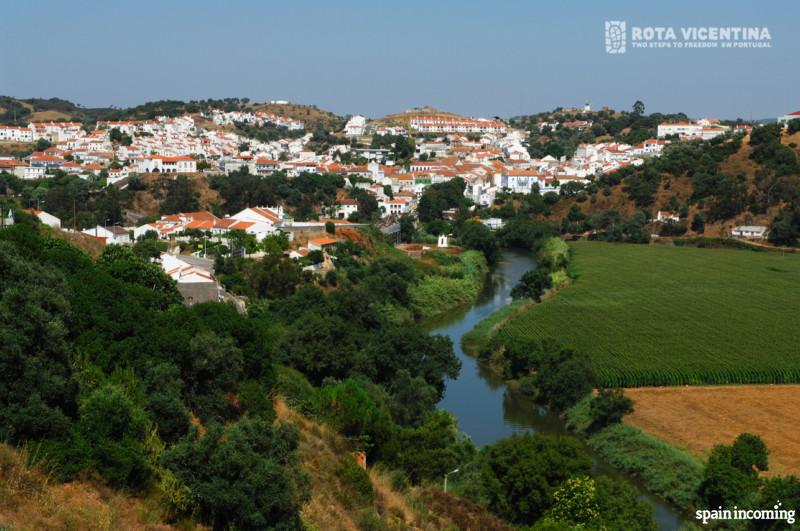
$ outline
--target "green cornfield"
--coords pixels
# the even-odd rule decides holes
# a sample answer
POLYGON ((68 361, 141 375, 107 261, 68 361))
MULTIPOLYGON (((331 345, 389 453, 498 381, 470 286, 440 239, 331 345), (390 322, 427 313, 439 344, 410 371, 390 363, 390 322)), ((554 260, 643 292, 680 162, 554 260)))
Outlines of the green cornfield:
POLYGON ((532 306, 500 330, 500 337, 555 338, 562 346, 587 353, 598 376, 598 385, 619 387, 754 383, 800 383, 800 256, 738 250, 577 242, 571 245, 574 251, 572 268, 577 278, 545 302, 532 306))

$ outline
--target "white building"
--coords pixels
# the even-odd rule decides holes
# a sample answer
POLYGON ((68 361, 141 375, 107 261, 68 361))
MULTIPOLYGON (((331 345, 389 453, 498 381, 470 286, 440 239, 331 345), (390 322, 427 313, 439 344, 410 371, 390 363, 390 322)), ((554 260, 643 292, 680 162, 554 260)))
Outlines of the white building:
POLYGON ((657 134, 658 138, 663 138, 667 136, 675 135, 692 139, 698 138, 704 140, 708 140, 720 135, 724 134, 730 131, 730 127, 720 125, 718 120, 712 119, 702 119, 695 122, 662 123, 658 125, 657 134))
POLYGON ((98 225, 96 227, 83 230, 83 233, 94 237, 102 241, 105 245, 114 244, 131 244, 130 232, 125 228, 117 226, 106 227, 98 225))
POLYGON ((505 134, 507 130, 507 126, 502 122, 498 120, 492 120, 454 117, 446 116, 415 116, 410 119, 410 126, 413 130, 424 133, 486 133, 505 134))
POLYGON ((7 126, 0 126, 0 141, 17 142, 33 142, 33 131, 30 129, 25 127, 7 126))
POLYGON ((61 227, 61 220, 57 217, 44 211, 35 209, 27 209, 26 212, 36 216, 40 221, 40 222, 53 228, 60 229, 61 227))
POLYGON ((160 259, 161 266, 165 273, 178 283, 214 283, 215 281, 209 272, 199 267, 182 260, 179 256, 161 252, 160 259))
POLYGON ((359 115, 355 115, 349 119, 345 126, 345 135, 348 137, 356 137, 361 136, 365 133, 366 121, 365 117, 359 115))
POLYGON ((349 198, 344 198, 338 201, 338 205, 335 213, 337 217, 341 218, 348 219, 351 214, 358 212, 358 204, 357 200, 349 198))
POLYGON ((410 212, 411 206, 410 201, 400 198, 394 199, 386 199, 380 202, 379 203, 379 207, 383 212, 385 217, 392 215, 401 215, 410 212))
POLYGON ((172 157, 157 155, 153 155, 140 160, 137 166, 137 171, 145 173, 153 172, 170 173, 192 173, 197 172, 196 161, 190 157, 186 156, 178 156, 172 157))
POLYGON ((655 221, 660 222, 665 222, 669 221, 678 223, 680 220, 679 216, 675 213, 670 211, 663 211, 659 210, 656 217, 655 221))
POLYGON ((796 119, 800 119, 800 111, 797 111, 792 113, 776 118, 778 123, 786 124, 790 121, 796 119))
POLYGON ((767 230, 767 227, 763 226, 737 226, 731 231, 731 235, 736 238, 753 239, 761 240, 765 238, 767 230))

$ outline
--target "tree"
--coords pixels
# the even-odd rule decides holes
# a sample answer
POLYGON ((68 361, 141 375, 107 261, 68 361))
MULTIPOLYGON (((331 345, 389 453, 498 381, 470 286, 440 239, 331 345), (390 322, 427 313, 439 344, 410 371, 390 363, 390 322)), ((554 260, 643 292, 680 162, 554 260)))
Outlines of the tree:
POLYGON ((97 263, 114 278, 145 288, 157 296, 161 307, 182 302, 182 297, 178 291, 174 280, 165 273, 159 265, 148 261, 136 254, 133 248, 120 245, 110 245, 105 247, 97 263))
POLYGON ((568 522, 577 526, 583 526, 596 523, 600 515, 597 500, 596 486, 594 480, 588 476, 578 476, 566 480, 553 492, 553 505, 548 511, 545 517, 557 521, 568 522))
POLYGON ((377 458, 380 452, 386 452, 387 448, 391 446, 390 441, 396 437, 395 428, 389 413, 383 405, 376 402, 356 380, 349 378, 339 383, 323 387, 317 390, 311 398, 312 410, 343 435, 361 440, 362 448, 367 451, 369 458, 377 458))
POLYGON ((416 483, 426 479, 431 480, 438 480, 446 473, 451 471, 462 463, 468 462, 474 453, 474 448, 469 440, 462 437, 459 433, 455 416, 443 410, 433 410, 426 414, 420 426, 402 430, 399 443, 399 453, 397 460, 403 468, 412 482, 416 483))
POLYGON ((712 507, 724 506, 729 507, 740 503, 745 500, 757 490, 758 480, 735 467, 731 463, 732 458, 730 446, 716 445, 712 449, 703 474, 703 479, 699 488, 699 496, 707 506, 712 507))
POLYGON ((557 411, 562 411, 573 405, 592 390, 595 378, 587 356, 567 349, 548 349, 543 354, 541 363, 538 369, 535 381, 536 388, 539 393, 537 399, 543 403, 548 404, 557 411))
POLYGON ((414 218, 407 214, 401 216, 399 221, 400 225, 400 240, 405 243, 409 243, 413 241, 416 231, 414 218))
POLYGON ((703 233, 705 229, 705 218, 701 212, 696 212, 693 217, 691 225, 691 230, 697 233, 703 233))
POLYGON ((389 406, 394 421, 398 424, 404 426, 413 426, 418 424, 426 412, 431 411, 440 398, 436 388, 430 385, 420 376, 412 376, 408 369, 403 368, 397 371, 395 376, 388 385, 388 390, 391 394, 391 400, 389 406))
POLYGON ((160 209, 162 214, 171 214, 181 212, 193 212, 199 210, 199 199, 200 195, 192 181, 186 175, 178 175, 175 179, 168 182, 166 195, 160 209))
POLYGON ((793 209, 786 207, 780 211, 771 223, 768 238, 770 243, 778 245, 792 246, 796 245, 800 236, 800 208, 793 209))
POLYGON ((181 394, 183 383, 176 365, 168 363, 160 363, 149 368, 144 375, 147 389, 147 397, 144 404, 144 408, 156 425, 160 437, 167 442, 174 442, 187 433, 190 419, 189 412, 183 402, 181 394))
POLYGON ((658 529, 658 524, 654 517, 652 506, 642 499, 640 492, 627 481, 620 479, 615 479, 605 476, 600 476, 595 479, 597 497, 596 498, 602 524, 607 529, 615 529, 637 531, 654 531, 658 529))
POLYGON ((553 492, 566 478, 588 474, 591 469, 591 461, 584 451, 579 441, 574 438, 525 433, 501 440, 487 447, 481 474, 481 480, 489 509, 517 525, 531 525, 553 504, 553 492))
MULTIPOLYGON (((777 504, 780 509, 796 510, 800 505, 800 480, 794 476, 787 476, 783 477, 774 477, 765 479, 759 494, 759 499, 756 506, 763 509, 774 509, 777 504)), ((756 520, 752 522, 754 529, 773 530, 793 529, 795 522, 790 522, 782 520, 756 520)), ((799 125, 800 120, 795 120, 799 125)))
POLYGON ((459 239, 463 246, 472 249, 480 251, 485 257, 487 262, 491 264, 497 260, 499 250, 495 236, 484 224, 476 221, 467 221, 462 226, 459 232, 459 239))
POLYGON ((235 417, 235 408, 226 397, 227 393, 236 393, 243 371, 243 357, 241 351, 230 337, 225 337, 209 332, 201 332, 190 340, 187 359, 181 360, 181 376, 185 387, 184 392, 187 402, 201 419, 227 420, 235 417))
POLYGON ((547 268, 539 267, 538 268, 527 272, 522 276, 518 284, 512 290, 511 295, 515 298, 531 298, 537 302, 541 302, 541 297, 546 291, 552 287, 552 280, 550 272, 547 268))
MULTIPOLYGON (((0 276, 3 288, 0 292, 0 438, 16 442, 43 437, 63 437, 69 432, 70 418, 75 416, 77 386, 71 371, 72 348, 68 341, 67 323, 71 320, 68 298, 70 290, 62 275, 52 267, 40 265, 25 259, 10 242, 0 241, 0 276)), ((3 231, 5 237, 19 236, 26 239, 22 244, 28 253, 34 251, 38 238, 32 230, 16 225, 3 231)))
POLYGON ((75 439, 72 444, 74 448, 85 449, 84 464, 89 468, 98 472, 115 487, 140 487, 144 485, 149 473, 144 442, 147 435, 147 418, 145 412, 128 397, 122 388, 107 383, 93 392, 80 405, 80 420, 77 425, 75 439))
POLYGON ((726 507, 741 503, 754 494, 759 485, 758 472, 767 470, 768 466, 767 459, 768 451, 760 437, 750 434, 742 433, 731 446, 717 445, 713 447, 704 471, 703 480, 699 488, 699 494, 702 500, 712 507, 722 506, 726 507))
POLYGON ((419 220, 425 223, 433 220, 442 219, 444 211, 453 208, 459 207, 464 201, 464 192, 466 188, 466 183, 462 178, 457 177, 447 182, 434 184, 427 187, 420 198, 417 211, 419 220))
POLYGON ((633 113, 638 116, 642 116, 643 115, 645 110, 645 106, 643 102, 640 100, 638 100, 634 103, 633 108, 633 113))
POLYGON ((225 428, 217 424, 211 424, 201 438, 196 428, 163 455, 163 465, 173 471, 182 484, 188 488, 199 506, 202 520, 216 529, 297 529, 302 527, 299 512, 301 505, 307 498, 307 479, 296 465, 299 436, 296 429, 285 424, 275 427, 268 420, 245 418, 225 428))
POLYGON ((594 397, 590 403, 590 416, 592 419, 591 429, 595 430, 600 429, 609 425, 619 423, 625 415, 633 411, 633 401, 629 398, 625 396, 622 389, 601 389, 596 397, 594 397))
POLYGON ((735 440, 732 446, 731 464, 735 467, 751 475, 756 476, 759 471, 764 471, 768 470, 768 451, 766 446, 760 437, 749 433, 741 433, 735 440))
POLYGON ((256 263, 248 270, 247 277, 252 288, 259 297, 266 298, 281 298, 292 294, 301 281, 301 272, 297 263, 287 256, 281 253, 272 253, 264 256, 262 260, 256 263))
POLYGON ((329 221, 325 223, 325 227, 326 233, 331 234, 335 234, 336 228, 335 224, 333 222, 329 221))

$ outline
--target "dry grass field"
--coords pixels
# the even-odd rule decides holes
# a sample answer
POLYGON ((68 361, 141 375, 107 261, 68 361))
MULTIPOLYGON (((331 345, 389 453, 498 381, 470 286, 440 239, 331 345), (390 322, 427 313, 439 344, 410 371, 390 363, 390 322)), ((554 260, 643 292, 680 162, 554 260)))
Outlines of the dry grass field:
POLYGON ((761 436, 770 451, 770 468, 769 475, 800 474, 800 427, 796 419, 797 406, 800 401, 800 385, 737 385, 733 386, 706 386, 639 388, 626 389, 626 394, 635 401, 634 412, 625 418, 625 422, 672 444, 685 448, 693 454, 705 458, 713 445, 721 443, 729 444, 743 431, 761 436))

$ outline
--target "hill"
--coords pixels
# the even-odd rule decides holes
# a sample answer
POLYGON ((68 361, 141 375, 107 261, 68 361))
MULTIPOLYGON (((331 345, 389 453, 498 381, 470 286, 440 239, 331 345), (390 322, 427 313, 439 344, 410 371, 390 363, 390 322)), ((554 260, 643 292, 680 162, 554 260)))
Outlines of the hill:
POLYGON ((280 116, 287 117, 303 121, 305 125, 306 130, 311 131, 319 129, 338 131, 344 127, 345 119, 331 112, 323 110, 315 105, 310 105, 291 103, 284 104, 264 103, 254 103, 246 106, 248 110, 270 113, 280 116))
MULTIPOLYGON (((367 528, 406 529, 465 529, 508 530, 513 529, 478 505, 452 495, 441 493, 434 487, 409 487, 399 490, 392 486, 392 476, 378 468, 370 467, 365 475, 371 494, 366 492, 347 475, 342 476, 342 470, 355 462, 347 440, 326 426, 306 417, 287 405, 283 399, 278 398, 275 403, 276 419, 298 428, 301 440, 298 450, 301 467, 310 477, 310 498, 302 508, 301 514, 306 527, 314 529, 358 530, 367 528)), ((24 448, 18 449, 0 443, 0 529, 7 525, 16 530, 53 529, 138 529, 154 531, 177 529, 207 529, 189 518, 174 523, 156 496, 136 496, 110 488, 96 481, 84 480, 61 483, 53 479, 46 464, 36 460, 36 451, 24 448)))
POLYGON ((576 280, 540 305, 530 306, 499 331, 503 341, 553 338, 561 345, 588 354, 602 386, 638 386, 661 385, 800 382, 800 355, 795 347, 800 338, 795 322, 800 306, 800 256, 733 250, 575 242, 573 263, 576 280))
POLYGON ((35 450, 13 448, 5 444, 0 444, 0 529, 29 530, 56 529, 139 529, 151 531, 177 529, 162 522, 164 516, 152 500, 139 499, 89 481, 75 481, 68 483, 60 483, 54 480, 46 465, 41 463, 32 466, 31 461, 36 455, 35 450))
MULTIPOLYGON (((544 218, 555 224, 560 224, 563 232, 575 234, 600 233, 600 239, 608 239, 608 226, 610 221, 641 227, 654 217, 657 210, 672 211, 680 217, 680 221, 667 227, 651 226, 644 229, 647 233, 660 230, 663 236, 691 234, 726 238, 732 228, 739 225, 771 225, 779 214, 800 199, 800 165, 798 161, 800 133, 785 133, 776 125, 760 127, 749 136, 720 137, 711 141, 696 141, 673 143, 665 148, 661 157, 647 160, 641 167, 629 166, 615 172, 602 175, 587 186, 572 186, 545 210, 544 218)), ((789 239, 773 243, 790 246, 793 242, 789 239)), ((629 234, 621 239, 627 241, 638 241, 629 234)))
POLYGON ((454 113, 439 110, 430 106, 423 106, 409 109, 402 112, 387 115, 371 120, 374 125, 399 125, 408 126, 411 118, 415 116, 425 115, 430 116, 437 116, 459 118, 464 118, 464 116, 454 113))
POLYGON ((91 124, 99 120, 139 120, 152 119, 158 115, 174 116, 185 114, 197 115, 214 108, 229 111, 244 109, 268 112, 305 121, 309 130, 320 128, 337 130, 343 127, 344 121, 341 117, 312 105, 286 104, 251 103, 248 98, 231 98, 184 101, 174 100, 165 100, 150 102, 127 108, 106 107, 90 108, 59 98, 34 98, 24 99, 7 96, 0 96, 0 124, 25 124, 32 121, 78 121, 91 124))

